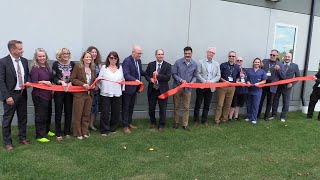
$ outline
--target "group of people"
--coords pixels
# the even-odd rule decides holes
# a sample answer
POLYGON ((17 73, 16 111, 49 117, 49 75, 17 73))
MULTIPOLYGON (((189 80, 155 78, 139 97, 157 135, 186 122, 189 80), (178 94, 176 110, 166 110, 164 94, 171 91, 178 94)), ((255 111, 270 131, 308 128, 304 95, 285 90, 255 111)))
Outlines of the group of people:
MULTIPOLYGON (((71 125, 73 116, 73 135, 79 139, 89 138, 89 129, 96 130, 93 124, 97 113, 101 111, 100 124, 100 130, 101 136, 105 136, 116 131, 121 115, 124 133, 131 133, 132 129, 138 128, 133 124, 133 112, 139 86, 129 85, 122 85, 116 82, 129 81, 136 81, 141 82, 141 76, 145 77, 149 84, 147 89, 150 123, 150 128, 157 128, 160 132, 164 132, 168 98, 158 99, 159 95, 169 90, 169 80, 173 78, 173 88, 185 83, 193 83, 197 82, 211 84, 221 82, 251 84, 253 85, 248 87, 240 86, 217 87, 217 103, 214 120, 216 126, 233 119, 238 120, 240 108, 246 103, 247 107, 246 120, 256 124, 260 114, 265 96, 267 96, 267 104, 264 119, 269 120, 276 118, 280 95, 283 96, 283 107, 280 119, 284 122, 288 111, 291 91, 294 83, 262 88, 256 87, 262 84, 269 83, 284 79, 300 76, 298 65, 292 62, 292 55, 287 52, 282 63, 278 59, 280 53, 276 50, 272 50, 269 59, 254 58, 251 68, 242 68, 243 59, 233 51, 228 52, 228 61, 221 64, 214 60, 216 48, 211 47, 206 50, 206 57, 198 61, 192 59, 192 48, 188 46, 183 49, 184 57, 175 61, 173 65, 165 61, 165 53, 163 49, 156 49, 155 54, 155 60, 149 63, 146 70, 143 70, 141 61, 142 47, 135 45, 130 56, 125 58, 120 66, 120 58, 117 52, 113 51, 109 53, 104 63, 102 63, 100 52, 96 47, 91 46, 82 54, 79 63, 75 64, 71 59, 70 49, 62 48, 56 53, 56 60, 50 69, 48 62, 48 56, 45 50, 41 48, 35 50, 30 73, 27 59, 23 58, 23 45, 21 41, 12 40, 8 42, 9 55, 0 60, 0 88, 4 111, 2 125, 3 142, 5 150, 13 150, 11 134, 11 123, 15 112, 17 112, 20 144, 30 144, 26 137, 27 121, 27 91, 23 85, 28 82, 42 84, 48 86, 61 85, 65 91, 52 91, 33 87, 32 96, 35 112, 36 140, 40 142, 49 142, 48 136, 54 136, 60 141, 71 136, 71 125), (55 106, 55 132, 50 131, 53 98, 55 106), (71 86, 82 86, 88 91, 82 92, 67 92, 71 86), (159 107, 159 121, 156 120, 155 113, 157 103, 159 107), (61 122, 64 109, 64 127, 62 131, 61 122), (99 80, 95 87, 91 88, 96 78, 99 80), (269 115, 272 108, 272 116, 269 115)), ((191 94, 191 88, 183 88, 173 95, 174 109, 174 119, 173 128, 179 128, 181 118, 182 129, 189 131, 189 114, 191 94), (181 102, 183 113, 180 118, 180 106, 181 102)), ((196 100, 194 110, 194 125, 202 124, 208 127, 208 113, 215 88, 196 88, 196 100), (203 101, 203 111, 200 119, 200 111, 203 101)))

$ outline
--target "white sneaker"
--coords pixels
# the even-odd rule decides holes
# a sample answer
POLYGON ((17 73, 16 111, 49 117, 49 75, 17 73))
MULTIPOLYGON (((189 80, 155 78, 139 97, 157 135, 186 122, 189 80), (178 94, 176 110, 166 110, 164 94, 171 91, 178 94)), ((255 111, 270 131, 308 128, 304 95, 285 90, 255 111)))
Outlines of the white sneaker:
POLYGON ((287 121, 284 119, 279 120, 282 122, 283 122, 287 121))
POLYGON ((82 140, 83 140, 83 137, 82 136, 78 136, 77 139, 82 140))
POLYGON ((257 124, 257 121, 252 121, 253 124, 257 124))
POLYGON ((89 138, 91 136, 87 135, 83 135, 84 138, 89 138))
POLYGON ((101 134, 101 136, 106 137, 108 135, 106 134, 101 134))
POLYGON ((247 122, 251 121, 247 118, 244 120, 247 122))
POLYGON ((72 137, 69 135, 64 136, 68 139, 70 139, 72 137))
POLYGON ((275 117, 272 117, 268 118, 268 120, 273 120, 274 118, 275 117))

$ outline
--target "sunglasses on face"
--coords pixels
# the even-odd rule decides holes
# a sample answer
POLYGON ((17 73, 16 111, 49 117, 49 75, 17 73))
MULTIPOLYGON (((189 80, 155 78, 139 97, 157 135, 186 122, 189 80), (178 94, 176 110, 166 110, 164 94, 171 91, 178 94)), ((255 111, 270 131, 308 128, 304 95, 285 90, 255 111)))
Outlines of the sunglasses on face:
POLYGON ((119 58, 113 57, 109 57, 109 59, 113 60, 117 60, 119 58))
POLYGON ((269 55, 273 57, 275 57, 279 55, 271 54, 269 55))

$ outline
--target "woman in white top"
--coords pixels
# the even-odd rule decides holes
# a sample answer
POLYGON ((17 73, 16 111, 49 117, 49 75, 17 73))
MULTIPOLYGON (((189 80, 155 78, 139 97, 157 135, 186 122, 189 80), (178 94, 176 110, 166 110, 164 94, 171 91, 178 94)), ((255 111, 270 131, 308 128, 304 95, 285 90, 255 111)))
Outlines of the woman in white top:
POLYGON ((117 52, 111 51, 107 57, 106 61, 106 65, 102 66, 99 74, 99 78, 103 78, 106 80, 101 80, 98 84, 100 91, 100 105, 101 110, 100 127, 101 135, 106 137, 109 132, 115 132, 120 118, 120 109, 122 90, 122 85, 115 82, 124 81, 123 70, 119 63, 119 57, 117 52), (109 112, 111 112, 111 119, 109 116, 109 112))

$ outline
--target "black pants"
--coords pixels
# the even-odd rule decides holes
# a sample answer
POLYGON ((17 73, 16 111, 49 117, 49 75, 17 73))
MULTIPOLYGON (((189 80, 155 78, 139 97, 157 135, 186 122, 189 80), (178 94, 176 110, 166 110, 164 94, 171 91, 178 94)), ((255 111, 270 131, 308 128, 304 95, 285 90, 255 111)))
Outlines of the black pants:
POLYGON ((137 94, 138 93, 131 94, 123 93, 122 98, 122 120, 123 126, 124 128, 129 127, 130 124, 132 124, 132 118, 135 102, 137 94))
POLYGON ((211 100, 212 100, 213 92, 212 93, 210 88, 201 89, 199 88, 197 89, 196 90, 196 99, 194 111, 194 122, 199 122, 200 109, 202 104, 203 99, 204 100, 204 104, 203 108, 202 115, 201 123, 203 123, 207 122, 208 114, 210 106, 211 100))
MULTIPOLYGON (((307 117, 312 118, 315 106, 318 101, 319 98, 320 100, 320 88, 316 88, 315 90, 314 88, 310 96, 310 102, 309 100, 308 110, 307 117)), ((319 113, 318 120, 320 120, 320 111, 319 113)))
POLYGON ((27 94, 25 90, 21 96, 20 91, 15 91, 12 93, 12 97, 14 101, 14 105, 12 106, 8 105, 4 100, 3 104, 4 114, 3 113, 2 127, 3 143, 6 145, 12 144, 11 131, 11 125, 13 117, 15 113, 15 111, 17 111, 18 123, 18 131, 19 129, 18 137, 20 141, 24 140, 26 139, 27 123, 27 94))
POLYGON ((100 110, 101 110, 100 127, 101 131, 100 129, 101 134, 107 134, 110 132, 115 132, 119 121, 120 119, 120 109, 121 97, 112 97, 100 96, 100 110), (111 113, 111 119, 110 116, 110 111, 111 113))
POLYGON ((279 89, 279 86, 277 92, 275 95, 273 100, 272 111, 272 116, 275 117, 277 116, 278 109, 280 96, 282 95, 282 111, 280 117, 281 119, 285 119, 287 114, 289 110, 290 97, 291 93, 291 88, 287 89, 279 89))
POLYGON ((69 92, 56 92, 54 93, 55 111, 55 130, 56 136, 62 136, 61 125, 62 112, 64 108, 65 121, 64 126, 64 135, 70 135, 71 133, 70 131, 71 127, 72 115, 73 99, 73 95, 69 92))
POLYGON ((165 126, 166 118, 167 102, 167 98, 165 99, 158 99, 158 96, 161 94, 159 89, 157 89, 157 90, 153 88, 151 92, 148 96, 149 110, 150 123, 154 125, 156 125, 157 124, 155 116, 155 112, 157 101, 159 105, 159 114, 160 118, 159 121, 158 128, 164 128, 165 126))
POLYGON ((51 125, 52 111, 52 100, 49 101, 48 110, 47 119, 46 128, 46 132, 47 134, 50 130, 51 125))
POLYGON ((269 118, 269 116, 272 106, 273 102, 273 98, 275 93, 270 92, 270 87, 263 87, 262 95, 261 98, 260 102, 259 109, 257 117, 260 118, 260 116, 262 109, 265 97, 267 97, 266 109, 265 111, 264 118, 265 120, 269 118))
POLYGON ((36 134, 36 138, 41 138, 46 137, 47 133, 48 133, 48 129, 50 129, 51 118, 52 108, 51 100, 47 100, 42 98, 41 97, 32 95, 35 111, 35 122, 36 134))

